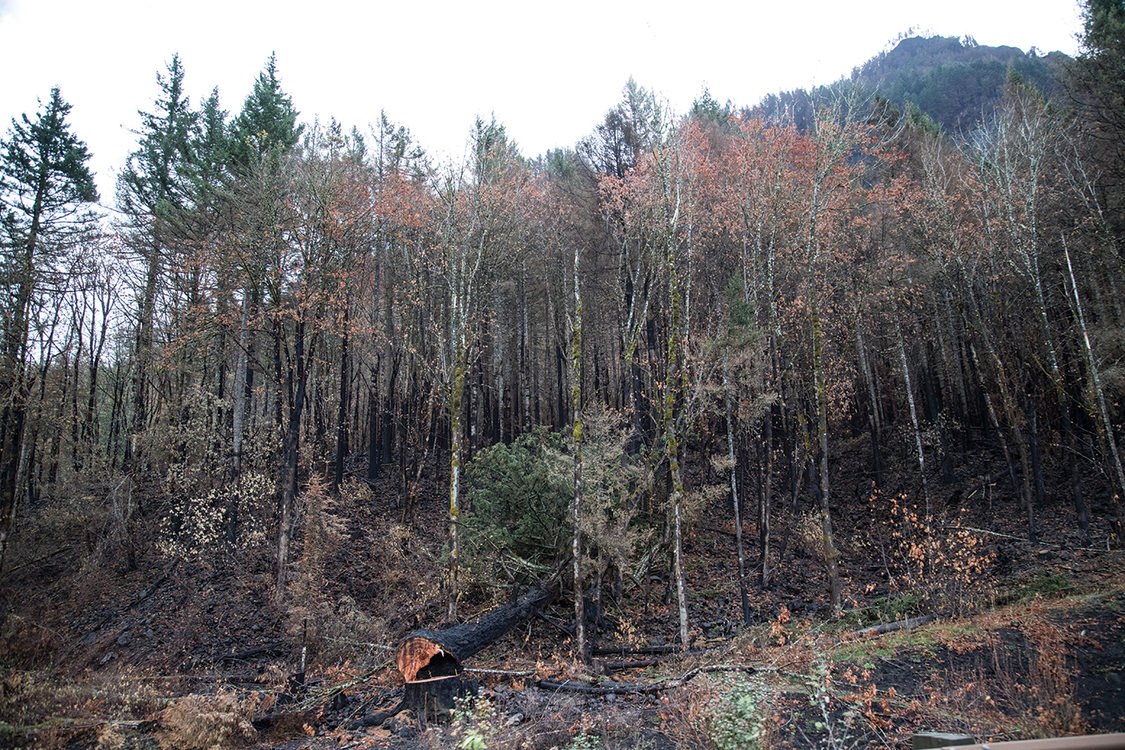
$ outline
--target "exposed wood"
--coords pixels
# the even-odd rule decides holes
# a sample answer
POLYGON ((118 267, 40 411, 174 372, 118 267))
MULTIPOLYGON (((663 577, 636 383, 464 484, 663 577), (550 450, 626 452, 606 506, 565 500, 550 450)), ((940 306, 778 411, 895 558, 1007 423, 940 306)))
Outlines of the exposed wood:
POLYGON ((457 674, 464 670, 461 663, 497 640, 533 614, 537 608, 543 606, 557 596, 559 586, 553 583, 532 590, 522 597, 487 614, 474 621, 439 630, 419 630, 404 637, 396 650, 396 664, 404 682, 409 683, 424 678, 457 674), (448 662, 439 666, 433 662, 439 658, 448 662))

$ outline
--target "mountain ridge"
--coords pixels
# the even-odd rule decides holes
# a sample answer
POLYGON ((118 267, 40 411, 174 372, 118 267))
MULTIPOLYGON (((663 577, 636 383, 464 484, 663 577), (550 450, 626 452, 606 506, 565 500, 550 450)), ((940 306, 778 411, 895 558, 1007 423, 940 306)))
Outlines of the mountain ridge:
POLYGON ((810 123, 815 104, 849 86, 856 86, 885 98, 902 112, 912 103, 949 133, 963 133, 976 127, 1000 102, 1009 73, 1014 72, 1026 83, 1034 86, 1051 99, 1061 92, 1066 65, 1073 59, 1061 52, 1041 53, 1034 48, 1026 52, 1016 47, 980 45, 970 37, 912 36, 901 40, 892 49, 877 54, 834 83, 809 90, 799 89, 766 96, 751 111, 774 115, 785 113, 793 117, 799 128, 810 123))

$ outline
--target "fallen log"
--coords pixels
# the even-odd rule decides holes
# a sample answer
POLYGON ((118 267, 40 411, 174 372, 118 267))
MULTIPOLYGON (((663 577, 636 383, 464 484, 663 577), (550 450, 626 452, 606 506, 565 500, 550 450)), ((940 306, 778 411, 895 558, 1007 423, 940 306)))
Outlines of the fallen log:
POLYGON ((540 679, 535 682, 536 686, 544 690, 581 693, 597 695, 622 694, 654 694, 679 687, 700 674, 708 673, 729 672, 758 673, 776 671, 771 667, 762 668, 750 665, 713 665, 697 667, 674 679, 668 679, 650 683, 617 682, 608 680, 601 680, 596 683, 591 683, 578 680, 558 680, 540 679))
POLYGON ((644 668, 654 666, 660 663, 660 659, 656 658, 645 659, 606 663, 603 668, 607 671, 619 671, 633 669, 644 668))
POLYGON ((845 641, 872 637, 889 633, 904 629, 910 629, 927 624, 935 620, 935 615, 925 615, 919 617, 909 618, 899 621, 862 628, 846 633, 841 637, 840 641, 845 641))
POLYGON ((235 661, 247 661, 256 657, 263 656, 278 656, 283 654, 285 650, 283 645, 274 643, 260 646, 229 654, 224 655, 221 660, 223 663, 235 661))
POLYGON ((595 684, 574 680, 567 680, 559 681, 542 679, 535 682, 536 686, 544 690, 554 691, 573 692, 596 695, 625 694, 648 694, 655 693, 665 690, 668 686, 664 683, 640 683, 606 682, 595 684))
POLYGON ((628 647, 623 645, 617 647, 609 646, 603 647, 599 647, 592 649, 592 655, 597 656, 614 656, 641 655, 660 655, 681 653, 685 650, 678 645, 663 645, 639 647, 628 647))
POLYGON ((523 596, 473 621, 438 630, 419 630, 406 636, 398 645, 395 659, 398 670, 406 686, 403 708, 414 708, 419 716, 440 717, 451 712, 456 697, 464 693, 468 687, 460 676, 464 671, 463 662, 499 639, 535 613, 536 609, 549 603, 558 593, 558 584, 553 582, 532 590, 523 596))

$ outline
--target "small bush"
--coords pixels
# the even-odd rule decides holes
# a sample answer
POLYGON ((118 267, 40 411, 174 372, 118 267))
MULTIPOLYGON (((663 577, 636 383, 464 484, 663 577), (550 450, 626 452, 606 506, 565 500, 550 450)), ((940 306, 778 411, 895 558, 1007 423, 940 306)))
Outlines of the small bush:
POLYGON ((971 610, 987 588, 988 577, 995 554, 987 545, 982 535, 952 519, 933 517, 928 519, 902 495, 885 498, 875 489, 871 498, 873 517, 879 519, 866 546, 873 557, 882 561, 892 587, 901 593, 913 592, 921 595, 926 609, 962 615, 971 610))
POLYGON ((1052 572, 1039 571, 1031 581, 1019 589, 1017 600, 1032 599, 1036 597, 1047 598, 1054 598, 1064 596, 1074 591, 1074 587, 1066 576, 1052 572))
POLYGON ((765 746, 775 725, 774 704, 775 692, 763 679, 752 677, 735 679, 716 691, 709 710, 710 738, 718 750, 746 750, 765 746))
POLYGON ((887 623, 897 622, 920 613, 926 603, 925 598, 919 593, 912 591, 907 591, 898 596, 881 597, 872 601, 863 607, 848 611, 841 619, 839 624, 843 627, 857 629, 887 623))

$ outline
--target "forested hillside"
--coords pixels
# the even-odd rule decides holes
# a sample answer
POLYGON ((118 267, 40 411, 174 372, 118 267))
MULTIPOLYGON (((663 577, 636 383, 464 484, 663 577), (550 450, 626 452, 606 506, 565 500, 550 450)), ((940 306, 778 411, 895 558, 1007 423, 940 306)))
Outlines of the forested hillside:
MULTIPOLYGON (((526 681, 595 674, 602 647, 720 648, 728 662, 803 639, 788 630, 802 620, 814 645, 850 629, 907 616, 971 617, 1021 599, 1024 584, 1074 592, 1052 559, 1119 606, 1125 472, 1122 461, 1125 336, 1121 137, 1125 14, 1119 2, 1090 2, 1083 55, 1074 61, 944 39, 909 39, 798 107, 778 96, 742 111, 703 96, 686 116, 670 112, 657 94, 630 79, 617 102, 578 144, 532 158, 499 121, 478 120, 462 163, 435 163, 405 125, 380 116, 370 128, 303 119, 284 87, 284 60, 270 58, 236 114, 215 94, 195 103, 183 91, 189 68, 173 55, 141 111, 136 149, 122 169, 110 219, 97 214, 88 151, 58 88, 8 131, 1 148, 3 255, 0 271, 0 600, 5 736, 29 744, 159 741, 161 747, 223 746, 343 731, 394 691, 355 697, 401 637, 465 622, 542 584, 554 595, 491 661, 526 681), (231 691, 234 671, 297 706, 287 729, 278 706, 231 691), (148 675, 206 675, 213 687, 152 687, 148 675), (105 693, 74 688, 81 680, 123 680, 105 693), (216 740, 191 720, 226 731, 216 740)), ((654 702, 638 714, 655 746, 740 746, 759 718, 727 726, 734 694, 712 685, 710 694, 668 693, 708 731, 675 724, 654 702)), ((488 728, 514 747, 629 737, 628 721, 555 727, 542 741, 510 729, 526 717, 556 715, 526 696, 516 722, 464 712, 445 741, 399 729, 352 742, 459 742, 488 728)), ((803 686, 826 711, 811 741, 891 744, 934 717, 891 701, 847 740, 831 733, 844 714, 822 661, 795 666, 814 676, 803 686)), ((1074 698, 1040 725, 965 718, 956 728, 988 736, 1119 729, 1074 698)), ((757 736, 787 747, 802 736, 784 722, 757 736)), ((728 688, 766 700, 760 682, 728 688)))
POLYGON ((962 139, 968 137, 989 118, 1001 101, 1007 80, 1013 76, 1052 99, 1065 100, 1069 94, 1065 82, 1070 58, 1059 52, 1042 53, 1033 49, 1026 53, 1016 48, 979 45, 974 39, 933 36, 903 38, 891 49, 873 58, 836 83, 811 90, 799 90, 767 96, 756 109, 767 116, 785 112, 802 129, 812 122, 815 110, 848 89, 855 88, 885 98, 902 112, 916 108, 922 115, 928 116, 950 136, 962 139))

